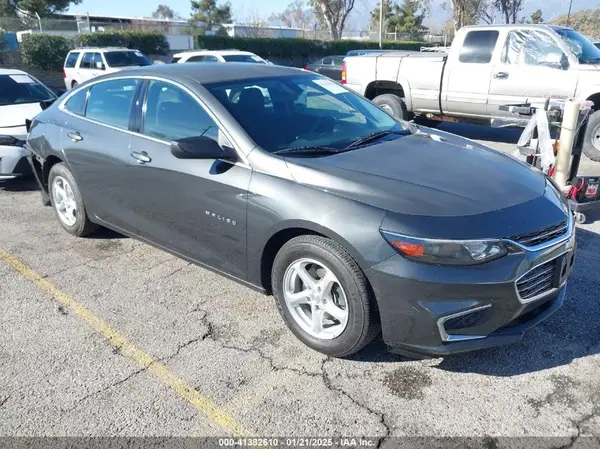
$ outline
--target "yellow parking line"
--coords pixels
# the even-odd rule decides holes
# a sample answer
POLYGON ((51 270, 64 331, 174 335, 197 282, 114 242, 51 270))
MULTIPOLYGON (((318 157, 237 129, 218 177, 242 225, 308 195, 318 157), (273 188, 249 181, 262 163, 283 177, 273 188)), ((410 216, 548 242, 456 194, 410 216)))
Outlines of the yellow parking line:
POLYGON ((79 317, 86 322, 105 338, 113 347, 118 348, 121 353, 134 361, 176 392, 177 394, 191 405, 203 413, 212 421, 220 427, 228 431, 235 436, 251 436, 251 434, 238 423, 231 414, 220 408, 208 398, 189 385, 182 379, 169 371, 167 367, 142 350, 137 347, 125 337, 112 328, 70 296, 64 293, 24 263, 9 253, 0 248, 0 258, 15 271, 20 273, 35 284, 39 289, 55 298, 62 306, 70 309, 79 317))

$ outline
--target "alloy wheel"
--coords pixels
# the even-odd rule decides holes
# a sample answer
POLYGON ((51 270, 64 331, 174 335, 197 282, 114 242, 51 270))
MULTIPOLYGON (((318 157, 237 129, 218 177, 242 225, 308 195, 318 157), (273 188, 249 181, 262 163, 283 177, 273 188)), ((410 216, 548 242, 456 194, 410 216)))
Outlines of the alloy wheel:
POLYGON ((66 226, 74 226, 77 219, 77 205, 73 191, 68 181, 61 176, 57 176, 53 179, 52 186, 52 192, 53 204, 57 212, 59 218, 66 226))

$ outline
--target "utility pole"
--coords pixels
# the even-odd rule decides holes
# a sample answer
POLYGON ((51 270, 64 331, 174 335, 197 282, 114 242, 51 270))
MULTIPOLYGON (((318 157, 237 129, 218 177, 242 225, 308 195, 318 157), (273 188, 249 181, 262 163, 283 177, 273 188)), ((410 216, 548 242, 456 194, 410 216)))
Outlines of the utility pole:
POLYGON ((379 48, 382 48, 383 40, 383 14, 384 0, 380 0, 380 8, 379 27, 379 48))
POLYGON ((568 13, 566 24, 566 26, 569 26, 570 17, 572 4, 573 0, 570 0, 569 8, 568 13))

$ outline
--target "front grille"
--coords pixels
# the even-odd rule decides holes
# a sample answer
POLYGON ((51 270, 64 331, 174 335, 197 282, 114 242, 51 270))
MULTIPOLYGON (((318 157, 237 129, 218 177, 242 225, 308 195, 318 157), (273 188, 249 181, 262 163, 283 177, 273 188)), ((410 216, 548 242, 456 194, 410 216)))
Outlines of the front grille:
POLYGON ((517 289, 521 299, 526 300, 550 291, 554 288, 557 259, 554 259, 535 268, 529 272, 517 282, 517 289))
POLYGON ((525 246, 535 246, 552 240, 563 235, 567 232, 567 221, 562 221, 562 222, 536 231, 516 236, 510 239, 525 246))
POLYGON ((487 317, 491 310, 491 308, 487 308, 485 309, 480 309, 468 314, 451 318, 444 322, 444 327, 447 332, 454 331, 461 329, 470 328, 475 327, 481 324, 487 317))

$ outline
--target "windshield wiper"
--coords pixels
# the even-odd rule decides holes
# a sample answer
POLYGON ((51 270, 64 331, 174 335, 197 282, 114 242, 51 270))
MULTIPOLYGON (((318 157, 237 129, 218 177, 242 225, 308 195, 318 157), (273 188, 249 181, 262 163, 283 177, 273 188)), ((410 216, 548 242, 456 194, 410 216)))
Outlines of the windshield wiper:
POLYGON ((301 147, 280 149, 280 150, 273 151, 273 154, 290 154, 294 153, 315 154, 334 154, 344 151, 342 150, 325 146, 308 146, 306 147, 301 147))
POLYGON ((391 134, 406 135, 412 134, 411 130, 387 130, 385 131, 381 131, 372 133, 365 136, 353 142, 344 149, 346 150, 351 149, 386 136, 391 134))

